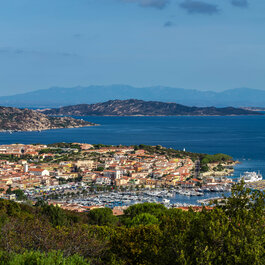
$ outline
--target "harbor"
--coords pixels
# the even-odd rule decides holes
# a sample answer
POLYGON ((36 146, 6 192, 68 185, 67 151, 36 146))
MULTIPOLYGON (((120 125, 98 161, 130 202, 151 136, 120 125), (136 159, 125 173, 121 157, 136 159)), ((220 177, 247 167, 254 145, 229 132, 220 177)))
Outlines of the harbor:
POLYGON ((92 186, 82 182, 57 185, 46 187, 42 187, 33 190, 31 189, 25 190, 25 193, 29 199, 36 202, 43 199, 49 203, 51 203, 67 209, 79 211, 88 211, 92 209, 105 207, 113 209, 118 208, 126 209, 129 206, 141 203, 155 203, 162 204, 168 208, 189 207, 194 207, 203 205, 208 206, 215 200, 220 200, 221 198, 230 196, 233 184, 241 182, 245 176, 248 181, 245 186, 253 190, 264 190, 265 186, 265 180, 259 180, 263 177, 259 173, 253 172, 246 172, 238 178, 233 177, 233 181, 227 177, 223 177, 223 183, 208 183, 208 185, 204 185, 192 187, 187 187, 183 188, 179 187, 137 188, 130 187, 130 188, 107 186, 92 186), (253 179, 250 178, 251 175, 253 179))
POLYGON ((64 205, 74 205, 78 208, 87 208, 85 209, 107 207, 112 209, 116 207, 128 207, 135 204, 142 203, 157 203, 165 205, 167 208, 178 207, 200 206, 203 204, 208 205, 210 201, 230 194, 231 189, 231 185, 222 186, 217 189, 209 188, 191 188, 187 189, 175 188, 165 189, 161 188, 136 190, 130 191, 121 191, 113 190, 109 191, 103 190, 93 190, 93 192, 90 187, 72 183, 54 187, 46 188, 43 190, 38 190, 34 191, 30 190, 24 191, 31 200, 36 201, 43 198, 48 201, 61 206, 64 205))
POLYGON ((203 198, 209 200, 217 198, 223 197, 224 194, 228 195, 230 191, 222 192, 209 192, 202 194, 196 191, 191 191, 187 190, 183 191, 173 191, 162 190, 160 191, 152 191, 130 192, 114 192, 107 194, 100 194, 93 197, 81 198, 70 200, 67 202, 73 204, 77 204, 85 206, 102 206, 106 207, 113 208, 117 206, 130 206, 139 203, 146 203, 144 202, 153 203, 159 203, 164 205, 169 208, 173 207, 190 206, 198 206, 207 203, 200 200, 203 198))

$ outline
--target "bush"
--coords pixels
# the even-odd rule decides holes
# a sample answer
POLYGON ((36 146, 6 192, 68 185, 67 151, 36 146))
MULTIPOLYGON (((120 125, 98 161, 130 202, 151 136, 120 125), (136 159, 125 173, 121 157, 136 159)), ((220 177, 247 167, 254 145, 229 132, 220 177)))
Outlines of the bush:
POLYGON ((76 255, 71 256, 67 258, 63 257, 63 256, 62 252, 57 252, 55 251, 46 253, 42 253, 38 251, 27 251, 21 254, 17 254, 13 253, 11 254, 4 252, 0 252, 0 265, 63 265, 89 265, 90 263, 80 256, 76 255))

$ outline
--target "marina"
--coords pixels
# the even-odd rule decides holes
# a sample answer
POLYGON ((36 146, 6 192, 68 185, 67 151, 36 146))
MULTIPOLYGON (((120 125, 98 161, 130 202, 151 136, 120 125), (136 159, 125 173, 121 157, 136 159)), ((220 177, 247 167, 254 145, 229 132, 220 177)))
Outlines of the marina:
POLYGON ((130 192, 113 192, 106 194, 98 194, 94 196, 89 197, 77 198, 70 199, 65 202, 72 204, 77 204, 83 206, 100 206, 112 208, 119 206, 129 206, 140 203, 159 203, 164 205, 169 208, 173 207, 190 206, 198 206, 204 204, 206 205, 212 200, 223 197, 224 194, 228 196, 229 191, 224 193, 218 192, 210 192, 203 194, 195 194, 196 191, 183 191, 179 192, 163 190, 161 191, 152 191, 130 192))
POLYGON ((203 204, 207 205, 211 200, 225 196, 230 195, 231 186, 223 186, 222 189, 202 189, 198 188, 184 189, 177 188, 165 189, 148 189, 129 191, 119 191, 113 190, 108 192, 104 191, 97 191, 89 192, 89 187, 83 186, 79 184, 66 184, 59 187, 52 187, 34 191, 29 190, 25 192, 31 199, 36 201, 43 196, 47 196, 58 199, 51 201, 56 202, 57 200, 58 204, 64 203, 74 205, 78 205, 81 207, 104 207, 113 208, 119 206, 127 207, 139 203, 159 203, 164 205, 169 208, 174 207, 179 207, 198 206, 203 204))

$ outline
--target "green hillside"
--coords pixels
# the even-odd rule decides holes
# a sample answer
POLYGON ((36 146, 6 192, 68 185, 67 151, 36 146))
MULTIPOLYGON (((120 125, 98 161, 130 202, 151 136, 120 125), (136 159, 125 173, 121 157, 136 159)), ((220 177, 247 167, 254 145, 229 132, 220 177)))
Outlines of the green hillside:
POLYGON ((252 192, 240 185, 233 189, 232 196, 211 209, 204 208, 199 212, 193 210, 185 211, 178 209, 167 209, 163 205, 145 203, 132 206, 127 209, 123 215, 119 217, 113 216, 110 209, 101 209, 93 210, 87 213, 76 213, 63 210, 40 201, 34 206, 0 199, 0 264, 122 264, 212 264, 265 264, 265 192, 252 192))

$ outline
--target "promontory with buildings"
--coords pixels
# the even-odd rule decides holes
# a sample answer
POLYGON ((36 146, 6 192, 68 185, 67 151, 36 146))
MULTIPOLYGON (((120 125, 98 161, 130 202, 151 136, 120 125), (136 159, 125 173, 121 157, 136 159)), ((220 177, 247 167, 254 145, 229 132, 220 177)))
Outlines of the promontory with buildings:
POLYGON ((116 146, 96 145, 80 143, 57 143, 46 145, 38 144, 34 145, 14 144, 0 146, 0 195, 4 198, 21 200, 21 194, 34 202, 41 198, 58 204, 67 205, 73 204, 73 200, 81 200, 75 208, 82 212, 92 207, 115 207, 117 203, 122 202, 123 206, 146 201, 159 202, 157 198, 163 199, 162 203, 169 204, 168 196, 173 196, 173 191, 186 196, 203 196, 203 192, 220 191, 228 191, 233 181, 225 176, 232 175, 235 162, 230 156, 223 154, 212 155, 193 153, 157 146, 140 145, 132 146, 116 146), (129 194, 112 193, 112 191, 121 192, 129 192, 129 194), (101 196, 96 195, 100 191, 105 191, 101 196), (140 193, 147 190, 154 190, 144 194, 140 193))

